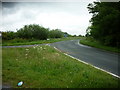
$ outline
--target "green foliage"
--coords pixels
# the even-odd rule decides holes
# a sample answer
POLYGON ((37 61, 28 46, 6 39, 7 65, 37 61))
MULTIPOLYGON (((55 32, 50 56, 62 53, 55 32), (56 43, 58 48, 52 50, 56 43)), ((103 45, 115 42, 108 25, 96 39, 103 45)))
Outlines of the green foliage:
MULTIPOLYGON (((36 24, 32 24, 28 25, 25 25, 22 29, 21 27, 18 31, 17 29, 17 32, 7 31, 9 32, 2 32, 2 36, 3 42, 7 40, 12 40, 13 38, 13 41, 18 41, 19 42, 23 41, 25 41, 25 39, 30 40, 47 40, 47 38, 62 38, 64 36, 64 31, 63 33, 60 29, 50 30, 48 29, 50 28, 45 28, 36 24), (21 40, 19 41, 18 40, 21 40)), ((67 33, 65 33, 67 36, 71 36, 67 33)))
MULTIPOLYGON (((120 49, 116 48, 118 47, 113 47, 104 45, 100 42, 99 41, 94 39, 95 38, 88 36, 90 37, 85 37, 81 38, 80 43, 86 45, 90 46, 104 50, 113 52, 120 53, 120 49)), ((110 39, 105 39, 108 40, 110 39)))
POLYGON ((88 5, 89 13, 92 13, 93 14, 93 18, 92 16, 90 23, 91 21, 92 26, 91 24, 91 27, 89 27, 90 31, 90 35, 101 42, 106 45, 113 46, 119 46, 119 40, 118 40, 120 36, 119 28, 120 20, 120 2, 94 2, 94 4, 90 4, 88 5))
POLYGON ((72 35, 72 37, 78 37, 76 35, 72 35))
POLYGON ((82 35, 78 35, 78 37, 84 37, 82 35))
POLYGON ((49 33, 49 37, 52 38, 59 38, 63 37, 63 32, 61 30, 57 29, 53 30, 52 29, 49 33))
POLYGON ((6 40, 10 40, 16 38, 17 37, 15 32, 9 31, 5 32, 2 32, 2 39, 6 40))
POLYGON ((31 25, 25 25, 24 27, 17 31, 18 37, 21 38, 32 39, 33 38, 41 40, 44 40, 48 38, 48 33, 49 29, 43 27, 35 24, 31 25))

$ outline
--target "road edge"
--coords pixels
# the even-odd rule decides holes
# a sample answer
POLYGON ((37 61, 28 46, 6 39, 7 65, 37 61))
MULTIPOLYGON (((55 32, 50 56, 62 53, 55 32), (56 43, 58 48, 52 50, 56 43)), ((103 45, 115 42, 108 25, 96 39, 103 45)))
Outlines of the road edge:
MULTIPOLYGON (((72 58, 83 63, 87 65, 89 65, 94 68, 100 70, 109 74, 120 79, 120 76, 117 75, 105 70, 100 68, 88 63, 81 60, 70 55, 66 53, 63 53, 63 54, 72 58)), ((57 48, 55 47, 53 48, 60 52, 63 52, 61 51, 57 48)))

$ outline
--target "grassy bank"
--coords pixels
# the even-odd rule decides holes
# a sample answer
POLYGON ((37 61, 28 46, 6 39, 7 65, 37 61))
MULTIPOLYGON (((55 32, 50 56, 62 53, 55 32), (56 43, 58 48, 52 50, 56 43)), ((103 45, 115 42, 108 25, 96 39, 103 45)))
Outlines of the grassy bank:
POLYGON ((20 81, 22 81, 25 83, 19 88, 111 88, 118 87, 118 81, 119 79, 112 76, 106 73, 96 69, 88 65, 86 65, 69 57, 49 46, 34 46, 36 47, 22 48, 2 48, 2 60, 3 62, 2 67, 3 65, 2 72, 3 70, 2 74, 3 84, 7 84, 13 87, 17 87, 17 83, 20 81))
POLYGON ((120 49, 114 47, 106 46, 97 41, 92 38, 89 38, 85 37, 81 39, 80 42, 82 44, 90 46, 104 50, 105 50, 113 52, 120 53, 120 49))
POLYGON ((33 40, 21 39, 17 39, 5 41, 2 42, 2 46, 9 46, 22 45, 30 45, 37 44, 50 43, 61 41, 68 40, 76 39, 80 39, 82 37, 67 37, 65 38, 58 38, 54 39, 52 38, 48 40, 33 40))

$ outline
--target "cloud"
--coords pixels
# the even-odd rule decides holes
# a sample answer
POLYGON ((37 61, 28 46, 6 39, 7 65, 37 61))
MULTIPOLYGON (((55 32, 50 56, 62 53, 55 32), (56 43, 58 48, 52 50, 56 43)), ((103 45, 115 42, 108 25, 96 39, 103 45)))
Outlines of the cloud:
POLYGON ((12 8, 16 6, 17 4, 17 2, 2 2, 3 9, 4 8, 12 8))
POLYGON ((17 9, 16 7, 18 3, 16 2, 2 2, 2 10, 3 8, 2 13, 4 15, 5 15, 9 14, 7 15, 11 14, 16 13, 14 12, 18 11, 18 7, 17 9))
POLYGON ((80 3, 72 2, 43 2, 35 3, 37 2, 32 3, 32 2, 13 3, 13 5, 11 1, 10 5, 6 4, 4 5, 3 3, 3 24, 2 31, 10 30, 15 31, 16 31, 16 29, 22 28, 24 25, 29 24, 37 24, 41 25, 45 27, 49 27, 50 29, 54 29, 58 28, 65 32, 67 32, 73 35, 74 34, 78 35, 80 34, 85 35, 86 28, 88 27, 91 16, 88 12, 87 8, 88 2, 78 2, 80 3))

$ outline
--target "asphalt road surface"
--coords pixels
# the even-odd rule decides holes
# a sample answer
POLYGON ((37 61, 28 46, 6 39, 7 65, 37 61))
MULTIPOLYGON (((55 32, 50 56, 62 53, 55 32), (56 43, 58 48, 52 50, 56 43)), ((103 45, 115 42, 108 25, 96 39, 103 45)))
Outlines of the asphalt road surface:
POLYGON ((70 55, 83 61, 93 65, 107 71, 119 76, 120 76, 120 73, 118 71, 118 66, 119 66, 118 63, 118 57, 120 54, 118 55, 117 53, 113 53, 99 49, 91 47, 85 45, 79 44, 79 40, 69 40, 67 41, 63 41, 50 44, 55 47, 61 51, 70 55))

